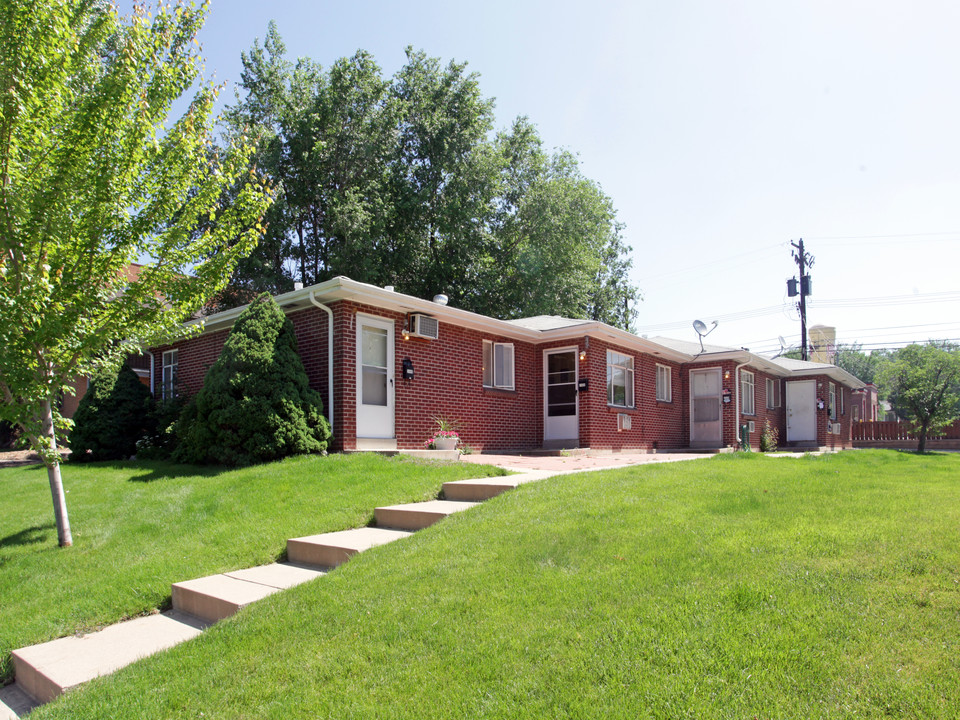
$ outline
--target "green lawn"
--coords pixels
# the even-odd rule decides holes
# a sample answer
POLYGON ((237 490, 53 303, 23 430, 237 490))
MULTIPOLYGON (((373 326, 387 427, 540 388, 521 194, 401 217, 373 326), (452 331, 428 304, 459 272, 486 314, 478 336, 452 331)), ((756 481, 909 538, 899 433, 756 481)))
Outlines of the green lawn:
POLYGON ((834 456, 774 459, 753 454, 560 477, 527 485, 394 544, 370 550, 325 577, 257 603, 184 645, 131 666, 37 711, 32 718, 475 718, 764 718, 960 718, 960 455, 917 455, 865 450, 834 456))
POLYGON ((359 454, 304 457, 233 471, 144 462, 104 463, 62 467, 75 546, 59 550, 46 471, 41 467, 0 469, 0 683, 13 675, 10 653, 13 649, 111 623, 169 605, 170 583, 270 562, 285 552, 286 538, 363 526, 372 520, 374 506, 435 498, 443 481, 503 473, 488 466, 429 462, 359 454))

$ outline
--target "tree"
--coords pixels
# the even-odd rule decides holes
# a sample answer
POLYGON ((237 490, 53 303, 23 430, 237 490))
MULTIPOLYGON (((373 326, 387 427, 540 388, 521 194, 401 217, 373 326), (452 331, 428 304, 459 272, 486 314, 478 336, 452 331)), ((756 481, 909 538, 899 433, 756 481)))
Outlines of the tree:
POLYGON ((172 103, 193 85, 201 60, 194 40, 208 9, 165 5, 150 13, 138 6, 130 18, 121 20, 114 9, 96 0, 4 0, 0 5, 0 375, 0 416, 22 426, 47 467, 61 547, 72 544, 55 434, 65 428, 55 404, 74 376, 92 375, 119 362, 128 353, 169 338, 227 281, 238 259, 256 244, 259 220, 270 201, 270 190, 248 172, 249 147, 240 140, 211 157, 212 110, 218 90, 203 83, 181 118, 165 126, 172 103), (230 205, 214 210, 222 194, 242 177, 249 178, 230 205), (191 232, 201 216, 210 220, 203 233, 191 232), (132 261, 149 258, 138 272, 130 272, 132 261))
POLYGON ((231 285, 240 291, 216 307, 246 303, 252 290, 286 291, 295 278, 308 285, 339 275, 378 285, 394 285, 404 292, 426 298, 443 291, 457 307, 506 318, 548 313, 596 319, 629 329, 640 294, 628 279, 630 260, 613 204, 598 185, 583 175, 577 156, 567 151, 546 152, 534 124, 519 117, 508 130, 492 136, 494 102, 482 95, 478 76, 463 63, 440 61, 408 47, 406 64, 388 81, 369 54, 361 51, 324 69, 304 58, 293 64, 284 59, 285 47, 273 22, 264 41, 243 54, 242 97, 227 111, 228 134, 246 132, 258 138, 257 163, 284 190, 270 214, 268 258, 257 255, 237 270, 231 285))
POLYGON ((834 363, 866 383, 874 383, 879 369, 891 356, 888 350, 874 350, 869 353, 862 352, 862 346, 858 342, 847 345, 841 344, 837 345, 834 363))
POLYGON ((925 345, 913 344, 896 351, 890 360, 881 367, 877 375, 877 382, 898 415, 915 423, 919 427, 918 451, 924 452, 928 432, 948 425, 960 415, 960 348, 954 345, 932 341, 925 345))
POLYGON ((118 372, 106 371, 92 381, 88 391, 81 400, 73 419, 74 427, 69 436, 72 461, 93 461, 126 459, 135 454, 137 441, 152 430, 150 420, 153 410, 153 401, 149 390, 125 362, 118 372))
POLYGON ((248 306, 235 323, 219 357, 206 375, 202 389, 184 411, 179 430, 181 443, 175 454, 176 459, 187 462, 244 465, 278 459, 289 455, 325 452, 330 436, 329 424, 322 413, 322 403, 319 393, 311 389, 299 354, 292 322, 265 293, 248 306))

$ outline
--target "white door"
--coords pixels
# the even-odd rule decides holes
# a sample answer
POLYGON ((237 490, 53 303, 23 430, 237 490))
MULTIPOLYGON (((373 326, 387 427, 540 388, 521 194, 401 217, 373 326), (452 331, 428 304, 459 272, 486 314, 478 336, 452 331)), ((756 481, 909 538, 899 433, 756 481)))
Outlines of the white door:
POLYGON ((544 354, 544 445, 564 445, 568 447, 576 447, 579 442, 578 407, 577 382, 578 382, 577 349, 548 350, 544 354))
POLYGON ((709 447, 722 447, 722 411, 721 368, 690 371, 690 416, 691 420, 690 431, 690 446, 709 447))
POLYGON ((357 315, 357 398, 356 437, 361 438, 395 438, 394 385, 394 325, 392 321, 364 317, 357 315))
POLYGON ((786 438, 788 442, 815 442, 817 438, 816 417, 816 380, 808 380, 804 381, 786 381, 786 421, 787 431, 786 438))

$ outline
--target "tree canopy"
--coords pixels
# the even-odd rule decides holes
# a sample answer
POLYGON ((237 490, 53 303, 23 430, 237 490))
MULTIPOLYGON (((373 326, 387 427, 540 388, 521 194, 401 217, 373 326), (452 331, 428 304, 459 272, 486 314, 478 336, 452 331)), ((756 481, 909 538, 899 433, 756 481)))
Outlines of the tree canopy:
POLYGON ((57 399, 76 375, 92 375, 136 349, 170 336, 226 282, 240 257, 249 252, 259 237, 258 225, 272 193, 248 168, 252 147, 237 133, 228 144, 213 153, 211 113, 218 89, 204 82, 181 117, 167 124, 172 103, 193 85, 201 62, 195 38, 205 16, 207 6, 163 5, 150 12, 138 5, 130 18, 121 19, 113 7, 96 0, 5 0, 0 3, 0 316, 0 417, 21 425, 48 467, 61 546, 71 544, 56 443, 57 399), (194 230, 200 217, 208 220, 201 233, 194 230), (146 258, 142 267, 131 272, 131 263, 146 258), (224 203, 227 188, 236 189, 224 203))
POLYGON ((918 425, 918 451, 924 452, 928 432, 948 425, 960 415, 960 348, 950 343, 931 342, 924 345, 912 344, 898 350, 880 368, 877 374, 877 383, 898 415, 918 425))
POLYGON ((494 134, 494 102, 482 94, 478 76, 463 63, 440 61, 408 47, 405 65, 391 78, 386 78, 372 56, 362 50, 323 69, 309 58, 290 63, 277 27, 271 23, 264 39, 242 55, 243 70, 237 101, 226 112, 226 136, 249 135, 257 142, 256 163, 283 190, 270 212, 268 235, 256 252, 240 264, 217 310, 245 302, 261 291, 279 292, 291 289, 294 281, 311 284, 341 275, 427 298, 444 291, 458 307, 505 318, 547 313, 593 318, 628 328, 640 293, 627 279, 631 262, 613 204, 596 183, 583 175, 577 157, 568 151, 547 152, 532 122, 520 117, 507 129, 494 134))

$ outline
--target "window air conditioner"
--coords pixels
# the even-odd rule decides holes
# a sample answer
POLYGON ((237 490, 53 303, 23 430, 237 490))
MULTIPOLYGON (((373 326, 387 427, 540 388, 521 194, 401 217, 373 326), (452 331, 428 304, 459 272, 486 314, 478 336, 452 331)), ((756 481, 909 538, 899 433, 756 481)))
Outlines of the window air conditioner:
POLYGON ((409 318, 409 333, 411 336, 429 339, 438 339, 438 322, 436 318, 421 314, 412 314, 409 318))
POLYGON ((839 423, 832 423, 832 433, 838 435, 842 434, 841 433, 841 424, 839 423))
POLYGON ((632 419, 630 415, 625 413, 618 413, 617 418, 617 427, 618 431, 628 430, 632 429, 632 419))
POLYGON ((750 420, 752 421, 748 421, 748 432, 750 433, 754 433, 755 431, 755 421, 750 420))

